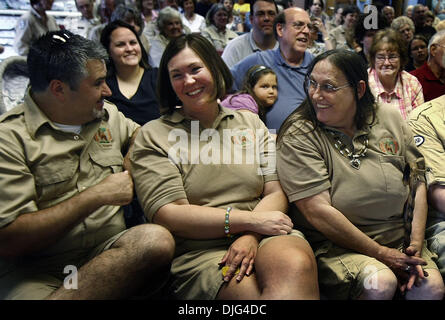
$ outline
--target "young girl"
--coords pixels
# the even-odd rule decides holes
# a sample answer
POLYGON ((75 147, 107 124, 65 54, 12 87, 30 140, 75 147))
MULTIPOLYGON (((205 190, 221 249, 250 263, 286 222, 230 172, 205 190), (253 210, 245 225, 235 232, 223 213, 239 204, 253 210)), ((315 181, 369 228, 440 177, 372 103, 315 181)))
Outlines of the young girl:
POLYGON ((260 65, 255 65, 249 69, 244 79, 244 82, 242 90, 225 98, 221 103, 222 106, 227 108, 241 110, 247 110, 257 114, 263 122, 266 122, 266 113, 273 105, 277 99, 278 90, 277 85, 277 78, 275 72, 270 68, 260 65))

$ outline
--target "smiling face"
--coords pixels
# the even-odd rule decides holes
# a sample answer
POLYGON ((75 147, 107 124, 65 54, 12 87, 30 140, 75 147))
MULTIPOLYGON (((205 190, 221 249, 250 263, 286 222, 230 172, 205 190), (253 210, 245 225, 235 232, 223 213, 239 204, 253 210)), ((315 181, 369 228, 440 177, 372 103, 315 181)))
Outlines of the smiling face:
POLYGON ((309 39, 309 35, 310 31, 309 26, 311 23, 309 16, 305 11, 298 8, 289 8, 285 10, 286 17, 286 21, 285 25, 277 25, 277 32, 280 37, 279 41, 281 49, 285 55, 296 55, 303 56, 307 48, 309 39))
POLYGON ((97 118, 101 118, 104 114, 103 106, 105 98, 111 95, 111 91, 105 82, 106 72, 106 67, 104 61, 96 60, 88 60, 86 67, 89 75, 81 81, 77 90, 68 89, 66 98, 67 104, 73 104, 67 107, 67 112, 69 119, 69 124, 77 125, 86 123, 97 118))
MULTIPOLYGON (((347 86, 334 92, 326 92, 320 89, 320 87, 315 88, 309 88, 308 92, 318 120, 325 125, 333 127, 343 131, 347 131, 355 127, 355 116, 357 108, 352 86, 347 86)), ((341 71, 326 59, 317 63, 313 69, 310 78, 320 85, 330 84, 335 87, 340 87, 348 84, 347 78, 341 71)))
POLYGON ((109 52, 110 56, 114 63, 117 68, 122 67, 136 66, 140 63, 142 55, 141 52, 141 48, 137 39, 135 35, 132 31, 127 28, 120 27, 117 28, 111 33, 110 38, 109 52))
POLYGON ((171 85, 178 98, 183 104, 183 112, 190 115, 197 114, 202 111, 208 109, 210 105, 217 108, 217 103, 214 97, 214 80, 208 68, 198 55, 190 48, 186 47, 171 59, 167 65, 171 85))
POLYGON ((214 14, 213 18, 215 26, 220 30, 225 30, 226 26, 228 22, 228 15, 226 11, 224 10, 219 10, 214 14))
POLYGON ((396 79, 397 75, 401 68, 400 56, 397 50, 391 46, 387 44, 383 44, 381 48, 376 51, 374 64, 377 74, 380 79, 387 78, 396 79))
POLYGON ((163 30, 162 29, 164 36, 165 36, 170 39, 172 39, 178 37, 182 34, 183 30, 182 29, 182 24, 179 18, 173 18, 165 23, 163 30))
POLYGON ((277 99, 278 90, 277 83, 277 79, 276 74, 268 73, 261 76, 253 88, 253 92, 260 103, 265 107, 270 107, 274 104, 277 99))

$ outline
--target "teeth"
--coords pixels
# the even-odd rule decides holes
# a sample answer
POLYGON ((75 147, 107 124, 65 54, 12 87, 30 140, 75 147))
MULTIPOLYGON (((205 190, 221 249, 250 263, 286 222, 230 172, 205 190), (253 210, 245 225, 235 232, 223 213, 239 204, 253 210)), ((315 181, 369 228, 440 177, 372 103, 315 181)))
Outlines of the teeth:
POLYGON ((321 109, 325 109, 330 107, 326 105, 323 105, 317 104, 317 108, 321 109))
POLYGON ((201 92, 203 90, 201 89, 197 89, 197 90, 187 93, 187 95, 192 96, 197 94, 201 92))

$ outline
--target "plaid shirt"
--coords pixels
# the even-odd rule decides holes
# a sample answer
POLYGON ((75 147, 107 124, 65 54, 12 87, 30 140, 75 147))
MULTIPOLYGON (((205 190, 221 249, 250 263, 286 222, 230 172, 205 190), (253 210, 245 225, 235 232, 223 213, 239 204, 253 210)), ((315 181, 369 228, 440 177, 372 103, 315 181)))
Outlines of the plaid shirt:
POLYGON ((421 85, 417 78, 405 71, 400 72, 394 89, 391 93, 386 92, 378 77, 377 73, 375 69, 368 69, 369 78, 368 79, 371 91, 375 97, 378 104, 392 106, 398 108, 403 118, 406 120, 411 111, 418 106, 424 103, 424 98, 421 85))

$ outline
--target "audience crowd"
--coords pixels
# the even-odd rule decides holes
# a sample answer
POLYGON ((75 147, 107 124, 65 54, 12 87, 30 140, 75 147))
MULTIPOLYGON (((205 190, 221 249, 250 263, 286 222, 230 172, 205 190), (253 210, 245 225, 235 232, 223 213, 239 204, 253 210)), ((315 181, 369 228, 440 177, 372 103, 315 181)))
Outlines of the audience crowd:
POLYGON ((80 15, 78 24, 68 31, 49 14, 54 0, 30 0, 30 9, 19 18, 15 31, 14 50, 26 58, 30 83, 23 102, 0 116, 0 208, 0 299, 114 299, 118 298, 169 299, 414 299, 444 299, 445 257, 445 0, 432 0, 430 7, 420 3, 408 6, 401 16, 386 2, 376 2, 376 7, 361 9, 352 1, 339 3, 329 9, 324 0, 295 1, 255 0, 74 0, 80 15), (76 291, 66 287, 66 266, 77 267, 76 291), (370 277, 376 286, 367 286, 370 277))

